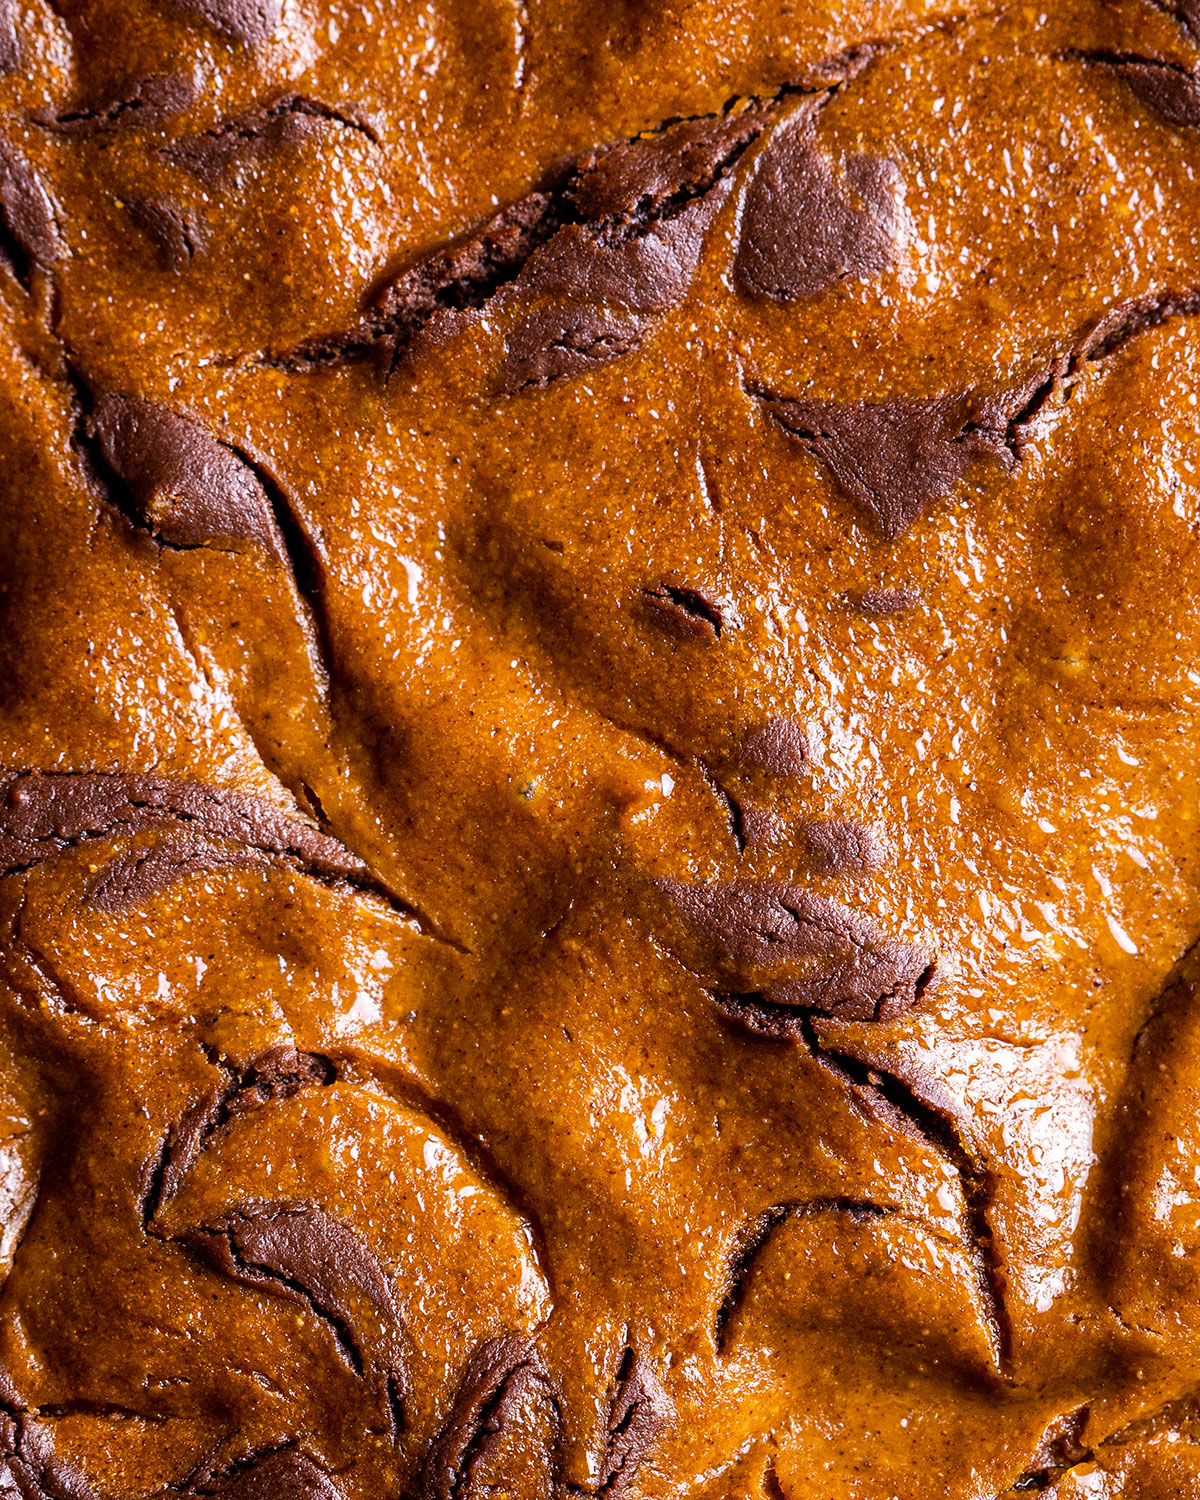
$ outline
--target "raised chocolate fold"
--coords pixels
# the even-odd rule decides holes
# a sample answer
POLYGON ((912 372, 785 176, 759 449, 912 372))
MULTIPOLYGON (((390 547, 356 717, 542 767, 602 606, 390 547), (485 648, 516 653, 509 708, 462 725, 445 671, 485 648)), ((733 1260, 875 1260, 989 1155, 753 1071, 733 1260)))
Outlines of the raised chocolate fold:
POLYGON ((747 294, 789 304, 826 292, 842 281, 869 279, 886 270, 894 261, 905 230, 903 182, 896 164, 885 158, 860 154, 847 157, 838 174, 817 144, 817 120, 823 98, 807 102, 775 130, 757 158, 744 201, 740 238, 734 264, 734 283, 747 294))
POLYGON ((267 493, 253 468, 195 419, 134 395, 107 393, 99 396, 87 426, 106 464, 125 487, 136 519, 164 543, 181 547, 246 542, 261 546, 282 562, 286 555, 267 493))
POLYGON ((355 132, 377 145, 377 134, 363 112, 354 105, 337 106, 304 94, 293 92, 283 94, 270 103, 221 120, 207 130, 182 137, 161 149, 163 157, 187 170, 209 187, 220 188, 244 163, 267 159, 286 147, 301 144, 320 130, 323 123, 330 123, 355 132))
POLYGON ((520 1335, 501 1335, 478 1346, 466 1364, 450 1411, 424 1462, 420 1485, 421 1500, 456 1500, 470 1493, 471 1477, 501 1445, 506 1425, 529 1387, 543 1376, 534 1342, 520 1335))
POLYGON ((83 105, 61 111, 43 110, 34 115, 39 124, 60 134, 80 136, 94 136, 121 130, 158 127, 187 108, 196 98, 196 83, 190 72, 150 75, 138 80, 118 98, 91 106, 83 105))
POLYGON ((193 1500, 209 1497, 213 1500, 344 1500, 344 1492, 325 1468, 294 1444, 254 1458, 231 1471, 214 1476, 187 1490, 171 1490, 159 1500, 168 1500, 168 1495, 193 1500))
POLYGON ((660 934, 663 940, 732 1013, 770 1034, 795 1034, 801 1015, 815 1013, 841 1020, 887 1021, 905 1012, 932 991, 938 976, 937 954, 931 947, 892 940, 871 919, 799 887, 772 882, 743 879, 703 885, 671 881, 660 882, 674 917, 674 927, 660 934))
POLYGON ((9 261, 16 275, 27 283, 32 268, 48 268, 57 259, 60 249, 60 234, 52 201, 43 183, 25 157, 15 146, 0 141, 0 255, 9 261))
POLYGON ((17 1494, 21 1500, 101 1500, 84 1476, 57 1454, 51 1433, 30 1414, 6 1404, 0 1411, 0 1481, 8 1479, 12 1487, 5 1485, 4 1492, 17 1494))
POLYGON ((176 10, 198 17, 235 42, 249 47, 266 41, 278 28, 282 20, 283 8, 282 0, 168 0, 176 10))
POLYGON ((639 1468, 661 1432, 674 1415, 674 1407, 655 1371, 636 1350, 627 1349, 618 1370, 606 1422, 606 1440, 596 1493, 609 1497, 620 1496, 631 1486, 639 1468))
POLYGON ((1086 64, 1100 67, 1119 79, 1145 104, 1169 124, 1181 128, 1200 126, 1200 79, 1196 72, 1177 64, 1150 57, 1103 52, 1066 54, 1086 64))
POLYGON ((552 302, 552 308, 537 307, 508 334, 508 360, 500 387, 509 395, 595 368, 638 347, 647 329, 643 318, 677 304, 692 283, 707 228, 728 191, 730 171, 768 121, 774 106, 751 103, 718 115, 678 121, 656 132, 590 152, 559 171, 557 179, 504 207, 470 234, 425 256, 382 284, 356 328, 312 341, 273 362, 297 369, 364 358, 384 346, 388 371, 406 363, 494 299, 552 302))
POLYGON ((231 1118, 239 1117, 267 1103, 291 1098, 306 1088, 327 1086, 336 1080, 336 1070, 330 1059, 282 1044, 269 1049, 252 1060, 241 1075, 212 1087, 189 1106, 169 1134, 161 1160, 147 1163, 143 1199, 143 1217, 151 1228, 158 1213, 173 1199, 211 1136, 231 1118))
POLYGON ((378 1371, 402 1384, 405 1339, 389 1279, 372 1252, 355 1231, 313 1203, 248 1202, 188 1232, 185 1238, 217 1271, 240 1283, 308 1306, 326 1322, 340 1351, 358 1374, 378 1371))
POLYGON ((319 875, 350 878, 366 873, 362 862, 332 838, 286 814, 263 798, 222 788, 150 776, 102 773, 21 771, 0 773, 0 871, 10 873, 57 856, 69 847, 89 840, 168 829, 229 841, 269 855, 289 858, 319 875))

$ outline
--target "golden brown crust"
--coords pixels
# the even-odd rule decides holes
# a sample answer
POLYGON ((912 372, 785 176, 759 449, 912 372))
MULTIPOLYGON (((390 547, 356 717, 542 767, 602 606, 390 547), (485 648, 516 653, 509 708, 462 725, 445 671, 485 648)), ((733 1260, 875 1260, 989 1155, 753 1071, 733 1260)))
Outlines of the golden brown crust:
POLYGON ((1200 1493, 1200 1133, 1197 1129, 1200 710, 1200 12, 1191 0, 1075 0, 1040 8, 944 0, 461 1, 346 7, 319 0, 0 0, 0 1490, 30 1500, 482 1500, 831 1500, 1173 1497, 1200 1493))

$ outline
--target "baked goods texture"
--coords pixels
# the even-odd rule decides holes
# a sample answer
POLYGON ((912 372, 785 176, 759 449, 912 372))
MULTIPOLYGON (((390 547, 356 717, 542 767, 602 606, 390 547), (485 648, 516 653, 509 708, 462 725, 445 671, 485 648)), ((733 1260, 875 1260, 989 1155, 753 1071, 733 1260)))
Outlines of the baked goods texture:
POLYGON ((0 1493, 36 1500, 542 1500, 571 1494, 653 1500, 885 1500, 1200 1496, 1200 732, 1200 11, 1192 0, 1062 0, 1047 6, 944 0, 370 0, 0 0, 0 937, 0 1493))

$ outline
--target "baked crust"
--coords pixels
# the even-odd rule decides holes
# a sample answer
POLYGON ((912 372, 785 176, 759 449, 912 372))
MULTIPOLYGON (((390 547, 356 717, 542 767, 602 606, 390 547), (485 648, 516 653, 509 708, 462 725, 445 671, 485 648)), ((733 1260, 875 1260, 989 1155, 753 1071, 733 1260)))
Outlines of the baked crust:
POLYGON ((1044 9, 945 1, 452 0, 363 6, 311 0, 0 0, 0 1278, 0 1490, 31 1500, 472 1500, 577 1495, 736 1500, 1200 1495, 1200 871, 1200 416, 1200 12, 1190 0, 1066 0, 1044 9))

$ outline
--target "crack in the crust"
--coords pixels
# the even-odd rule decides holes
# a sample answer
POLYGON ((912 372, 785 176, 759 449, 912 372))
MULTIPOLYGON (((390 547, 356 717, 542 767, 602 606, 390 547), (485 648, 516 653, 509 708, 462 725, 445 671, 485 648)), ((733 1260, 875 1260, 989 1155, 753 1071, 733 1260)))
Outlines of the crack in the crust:
POLYGON ((727 1275, 727 1290, 714 1318, 714 1344, 719 1355, 725 1353, 730 1322, 744 1300, 748 1280, 753 1266, 777 1230, 790 1219, 816 1217, 822 1214, 842 1214, 857 1222, 886 1217, 903 1217, 895 1207, 847 1197, 820 1197, 812 1200, 779 1203, 767 1209, 754 1220, 730 1264, 727 1275))
POLYGON ((380 145, 379 133, 366 118, 305 95, 294 94, 285 96, 252 112, 225 120, 204 131, 197 139, 218 142, 234 139, 248 141, 261 140, 264 127, 291 116, 301 116, 329 121, 359 134, 376 146, 380 145))
POLYGON ((822 1042, 811 1020, 806 1017, 800 1025, 812 1058, 848 1086, 874 1097, 912 1130, 919 1140, 952 1168, 960 1181, 965 1206, 960 1231, 962 1244, 973 1262, 980 1305, 987 1319, 998 1370, 1007 1380, 1011 1370, 1013 1335, 1005 1297, 1005 1278, 990 1222, 994 1188, 991 1172, 973 1158, 964 1145, 954 1120, 919 1097, 911 1087, 898 1078, 822 1042))
POLYGON ((184 74, 150 75, 141 79, 132 94, 98 105, 60 111, 41 109, 30 115, 30 123, 44 130, 71 135, 93 135, 112 130, 122 130, 144 121, 151 126, 160 125, 164 120, 188 107, 195 97, 195 85, 191 78, 184 74))

